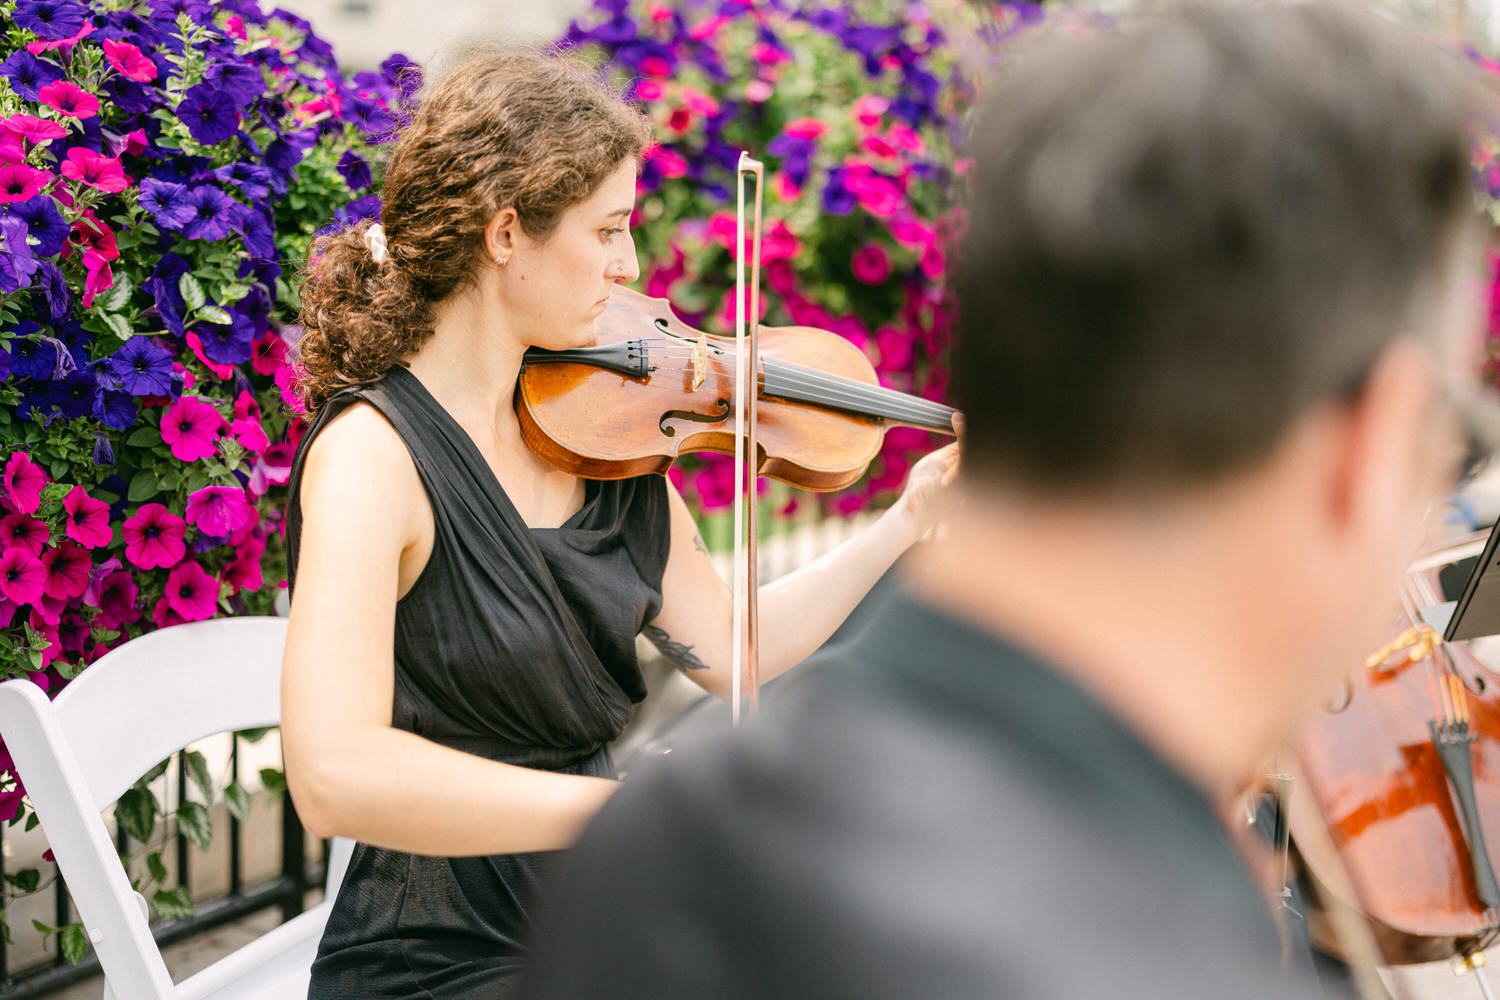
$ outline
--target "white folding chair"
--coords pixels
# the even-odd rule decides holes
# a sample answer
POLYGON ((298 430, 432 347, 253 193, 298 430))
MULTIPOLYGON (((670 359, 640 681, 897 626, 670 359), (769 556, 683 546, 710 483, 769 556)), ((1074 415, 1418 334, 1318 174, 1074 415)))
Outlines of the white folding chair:
POLYGON ((336 839, 329 869, 327 901, 271 931, 178 985, 173 983, 148 926, 146 900, 132 889, 100 814, 162 759, 204 736, 279 723, 279 687, 286 621, 279 618, 245 616, 168 627, 136 638, 98 659, 51 702, 40 688, 25 679, 0 683, 0 728, 105 974, 105 999, 210 998, 217 1000, 305 997, 312 959, 353 844, 336 839))

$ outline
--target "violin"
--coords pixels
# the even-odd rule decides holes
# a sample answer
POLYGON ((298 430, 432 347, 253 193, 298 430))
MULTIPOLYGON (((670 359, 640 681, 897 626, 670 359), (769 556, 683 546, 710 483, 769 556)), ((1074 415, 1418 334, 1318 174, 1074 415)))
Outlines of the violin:
MULTIPOLYGON (((534 452, 558 468, 585 479, 617 479, 665 471, 678 456, 699 451, 735 453, 736 355, 733 339, 709 336, 678 319, 667 302, 617 285, 596 325, 596 342, 590 346, 557 352, 531 347, 525 354, 514 400, 524 440, 534 452)), ((757 394, 756 473, 813 491, 837 490, 854 483, 879 451, 886 429, 904 425, 952 435, 955 408, 880 386, 873 365, 858 346, 831 332, 803 326, 759 327, 759 359, 753 379, 757 394)))
MULTIPOLYGON (((1294 750, 1298 774, 1290 810, 1291 832, 1299 857, 1322 891, 1360 912, 1368 923, 1381 961, 1391 966, 1473 956, 1500 937, 1500 899, 1490 847, 1500 833, 1500 677, 1475 657, 1468 643, 1445 643, 1421 622, 1420 609, 1442 602, 1436 570, 1482 546, 1482 535, 1440 546, 1415 564, 1403 587, 1404 614, 1392 624, 1401 635, 1351 678, 1345 696, 1301 725, 1294 750), (1315 822, 1327 833, 1299 835, 1315 822)), ((1308 925, 1315 944, 1329 953, 1348 955, 1313 912, 1308 925)))

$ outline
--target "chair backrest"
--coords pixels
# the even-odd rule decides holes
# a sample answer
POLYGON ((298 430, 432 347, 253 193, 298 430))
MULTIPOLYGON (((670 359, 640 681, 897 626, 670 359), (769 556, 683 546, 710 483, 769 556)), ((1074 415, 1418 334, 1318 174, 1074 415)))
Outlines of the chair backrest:
POLYGON ((98 659, 51 702, 40 688, 25 679, 0 683, 0 729, 113 991, 121 999, 173 997, 173 984, 100 814, 155 764, 198 739, 219 732, 278 724, 279 690, 286 621, 280 618, 243 616, 167 627, 134 639, 98 659))

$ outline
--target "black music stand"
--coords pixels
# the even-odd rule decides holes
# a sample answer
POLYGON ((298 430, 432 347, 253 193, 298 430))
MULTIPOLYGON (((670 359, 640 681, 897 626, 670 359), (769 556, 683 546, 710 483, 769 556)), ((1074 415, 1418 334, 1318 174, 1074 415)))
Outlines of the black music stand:
POLYGON ((1444 641, 1459 641, 1500 634, 1500 531, 1492 528, 1482 552, 1470 573, 1457 600, 1432 606, 1421 611, 1424 621, 1442 633, 1444 641))

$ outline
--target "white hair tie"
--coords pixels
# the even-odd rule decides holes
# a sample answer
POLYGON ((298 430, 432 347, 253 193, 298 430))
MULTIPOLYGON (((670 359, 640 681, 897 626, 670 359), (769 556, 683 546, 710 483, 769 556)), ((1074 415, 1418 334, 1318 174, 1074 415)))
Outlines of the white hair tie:
POLYGON ((374 223, 365 232, 363 238, 366 245, 370 252, 375 263, 380 264, 387 262, 390 258, 388 251, 385 232, 381 223, 374 223))

